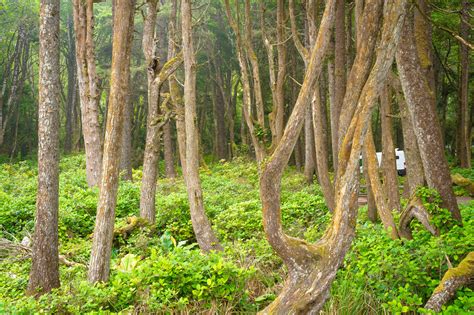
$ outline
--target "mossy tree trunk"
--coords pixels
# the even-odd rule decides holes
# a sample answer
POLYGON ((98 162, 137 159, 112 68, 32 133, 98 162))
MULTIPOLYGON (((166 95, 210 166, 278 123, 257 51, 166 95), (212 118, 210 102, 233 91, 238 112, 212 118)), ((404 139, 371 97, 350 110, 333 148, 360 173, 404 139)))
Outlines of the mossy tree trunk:
POLYGON ((98 204, 88 276, 90 282, 108 281, 110 268, 116 203, 119 179, 119 169, 123 127, 123 115, 125 108, 125 100, 129 90, 130 68, 130 60, 134 23, 135 0, 115 0, 114 5, 115 12, 114 17, 114 23, 110 91, 104 147, 104 157, 98 204))
POLYGON ((339 154, 338 169, 342 176, 336 187, 336 202, 332 221, 323 237, 314 245, 289 236, 284 233, 281 221, 280 194, 281 190, 281 176, 292 152, 303 124, 305 108, 309 106, 314 88, 320 74, 324 58, 329 42, 329 33, 334 19, 335 0, 327 1, 319 30, 300 92, 281 141, 270 158, 262 168, 260 178, 260 195, 263 206, 263 222, 266 236, 272 247, 283 260, 288 268, 288 277, 280 294, 262 313, 267 314, 294 314, 298 313, 317 314, 322 308, 329 294, 329 289, 354 235, 357 210, 356 206, 359 168, 359 158, 370 115, 392 63, 404 16, 406 1, 387 2, 384 12, 384 23, 376 61, 362 91, 361 97, 357 99, 356 111, 343 142, 339 154))

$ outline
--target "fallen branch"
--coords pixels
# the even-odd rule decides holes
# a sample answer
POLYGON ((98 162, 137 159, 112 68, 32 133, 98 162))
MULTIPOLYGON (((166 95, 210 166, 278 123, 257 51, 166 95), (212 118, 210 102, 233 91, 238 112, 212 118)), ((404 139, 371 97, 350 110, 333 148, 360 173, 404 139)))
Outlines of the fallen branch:
POLYGON ((117 228, 114 229, 114 238, 120 236, 125 239, 126 238, 132 233, 135 229, 143 227, 149 224, 149 222, 145 219, 139 217, 133 216, 128 218, 127 219, 127 225, 117 228))
POLYGON ((463 188, 468 191, 471 196, 474 196, 474 182, 469 179, 464 177, 461 175, 457 173, 453 175, 451 175, 452 183, 463 188))
MULTIPOLYGON (((31 247, 31 241, 29 237, 25 237, 21 242, 16 241, 12 241, 4 238, 0 238, 0 261, 8 258, 15 257, 19 260, 31 259, 32 250, 31 247)), ((77 266, 86 267, 86 265, 81 263, 76 262, 69 260, 63 254, 58 256, 60 263, 68 267, 72 267, 77 266)))
POLYGON ((441 281, 426 304, 425 303, 425 308, 437 312, 441 311, 442 306, 450 300, 452 299, 458 289, 473 282, 474 276, 474 252, 470 252, 460 263, 457 267, 448 269, 441 281))
POLYGON ((403 211, 400 218, 399 228, 399 232, 400 236, 407 239, 411 239, 413 238, 410 226, 411 221, 416 218, 432 235, 438 236, 439 232, 430 222, 430 215, 426 208, 424 207, 423 203, 419 197, 413 196, 407 206, 403 211))

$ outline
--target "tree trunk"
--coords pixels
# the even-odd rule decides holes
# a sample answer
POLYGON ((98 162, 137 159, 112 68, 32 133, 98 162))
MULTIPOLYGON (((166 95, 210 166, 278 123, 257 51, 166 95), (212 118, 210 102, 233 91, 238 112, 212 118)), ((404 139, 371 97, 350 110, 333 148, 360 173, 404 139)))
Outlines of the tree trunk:
POLYGON ((403 137, 405 158, 406 162, 407 178, 406 182, 408 186, 408 195, 412 196, 418 187, 424 186, 425 182, 425 177, 421 158, 411 116, 409 113, 398 76, 392 74, 389 81, 396 92, 398 105, 400 109, 403 137))
POLYGON ((132 122, 134 106, 132 100, 131 94, 127 94, 125 100, 123 124, 122 143, 121 152, 120 167, 121 177, 123 180, 132 181, 132 122))
POLYGON ((77 74, 81 106, 82 126, 85 147, 86 159, 86 172, 87 182, 90 187, 99 185, 101 176, 102 164, 101 130, 99 122, 99 107, 100 95, 98 87, 98 79, 96 71, 93 32, 94 27, 93 4, 94 0, 74 0, 73 6, 74 10, 74 23, 76 52, 77 74))
POLYGON ((65 136, 64 149, 65 153, 69 153, 73 150, 74 128, 75 124, 74 117, 74 110, 76 106, 77 94, 77 68, 75 56, 76 54, 74 38, 74 34, 73 17, 68 14, 67 26, 68 24, 67 35, 68 35, 67 39, 68 47, 66 61, 67 70, 68 74, 67 87, 66 119, 65 128, 65 136))
MULTIPOLYGON (((371 188, 374 195, 377 212, 385 228, 390 235, 392 239, 399 239, 397 228, 392 213, 392 209, 390 208, 386 198, 386 192, 384 192, 380 179, 379 172, 379 167, 377 159, 374 141, 370 121, 365 140, 366 160, 366 166, 371 188)), ((381 95, 383 95, 383 91, 386 87, 381 88, 381 95)))
POLYGON ((214 90, 214 113, 215 129, 216 149, 216 153, 219 160, 227 158, 227 140, 225 122, 225 106, 223 96, 217 89, 217 86, 214 90))
POLYGON ((434 291, 432 295, 425 305, 424 308, 437 312, 441 312, 442 306, 454 297, 458 288, 471 283, 474 276, 474 252, 470 252, 460 263, 457 267, 451 268, 446 272, 437 288, 434 291))
MULTIPOLYGON (((250 3, 246 3, 246 32, 247 36, 242 37, 239 27, 232 15, 229 0, 225 0, 226 14, 230 25, 233 30, 236 37, 236 50, 241 72, 241 78, 243 94, 242 107, 242 115, 248 128, 249 133, 255 150, 256 159, 259 166, 267 154, 266 152, 264 135, 265 131, 265 126, 264 122, 263 109, 260 102, 261 94, 259 87, 260 83, 259 78, 257 78, 258 83, 254 81, 255 89, 257 113, 257 120, 255 124, 252 115, 252 92, 250 82, 250 74, 247 63, 247 59, 250 58, 253 64, 252 67, 254 74, 258 74, 258 64, 252 57, 256 57, 251 45, 247 42, 251 36, 251 28, 249 19, 250 11, 250 3), (256 136, 258 132, 261 136, 256 136)), ((237 18, 240 19, 240 7, 238 2, 235 3, 237 18)), ((245 133, 245 128, 241 128, 242 140, 242 144, 246 143, 246 138, 243 134, 245 133)))
POLYGON ((144 158, 143 167, 143 174, 141 187, 140 210, 140 216, 146 219, 152 223, 155 221, 155 198, 158 162, 160 150, 161 127, 166 123, 166 118, 161 111, 161 107, 166 107, 169 98, 165 99, 160 107, 160 93, 162 85, 175 71, 182 62, 182 55, 177 55, 169 59, 160 70, 159 59, 155 46, 156 40, 156 36, 155 32, 158 0, 150 0, 148 3, 148 8, 144 26, 143 39, 143 50, 147 64, 148 94, 148 104, 147 131, 144 158))
POLYGON ((212 250, 221 250, 222 248, 212 230, 211 225, 205 213, 204 209, 202 192, 199 174, 199 163, 198 132, 196 126, 196 66, 193 43, 191 1, 189 0, 183 0, 181 12, 182 14, 182 40, 185 78, 184 85, 185 120, 186 140, 186 165, 185 180, 187 188, 192 223, 196 238, 200 247, 204 252, 208 252, 212 250))
POLYGON ((172 128, 170 119, 163 127, 163 143, 164 151, 165 171, 166 177, 173 179, 177 177, 175 166, 173 150, 172 128))
POLYGON ((313 183, 313 177, 316 169, 315 160, 315 135, 313 131, 313 119, 312 108, 308 107, 305 111, 304 128, 305 147, 304 156, 305 160, 304 161, 304 175, 308 184, 313 183))
POLYGON ((375 198, 370 180, 369 174, 368 171, 367 154, 367 150, 363 150, 362 157, 362 162, 363 172, 365 179, 366 185, 367 211, 367 215, 369 220, 374 223, 377 221, 377 207, 375 202, 375 198))
POLYGON ((112 55, 110 95, 109 101, 104 149, 104 157, 97 212, 88 276, 90 282, 108 281, 109 275, 115 214, 119 177, 119 167, 121 151, 123 124, 123 116, 126 97, 129 92, 130 68, 130 60, 134 23, 135 0, 115 0, 114 5, 115 10, 112 55))
POLYGON ((385 86, 380 97, 380 110, 382 134, 382 167, 384 178, 384 193, 387 198, 387 205, 389 210, 391 211, 395 210, 400 211, 400 197, 398 185, 398 178, 397 169, 395 148, 392 135, 392 127, 391 110, 392 100, 388 86, 385 86))
POLYGON ((288 268, 288 278, 280 294, 262 313, 267 314, 286 314, 299 313, 318 314, 329 294, 330 286, 354 236, 357 211, 356 201, 357 197, 359 155, 371 112, 392 63, 404 16, 406 1, 387 2, 383 30, 376 61, 360 98, 357 103, 356 112, 342 144, 338 167, 343 176, 336 187, 337 199, 332 222, 321 240, 313 244, 286 235, 283 231, 281 220, 280 193, 281 187, 281 177, 301 130, 304 118, 305 108, 309 105, 314 88, 320 74, 324 56, 329 42, 328 33, 334 17, 335 0, 328 0, 319 31, 300 93, 288 122, 282 140, 267 163, 262 168, 260 179, 260 195, 263 207, 263 223, 267 239, 288 268))
MULTIPOLYGON (((457 155, 460 167, 465 168, 471 168, 471 136, 470 115, 468 90, 469 86, 469 48, 460 42, 460 64, 459 87, 459 100, 457 132, 457 155)), ((460 36, 468 40, 470 31, 469 22, 469 14, 471 5, 469 0, 462 0, 462 4, 460 30, 460 36)))
POLYGON ((322 110, 326 105, 321 102, 319 86, 315 89, 314 98, 312 101, 312 105, 314 136, 314 140, 316 151, 317 172, 320 185, 328 207, 332 213, 334 210, 334 189, 329 174, 327 142, 328 137, 327 132, 327 123, 325 123, 327 119, 325 111, 322 110))
POLYGON ((60 55, 59 44, 60 22, 60 0, 42 0, 40 4, 39 65, 39 102, 38 136, 38 186, 34 235, 32 253, 32 264, 27 291, 29 295, 34 295, 46 293, 60 286, 59 273, 58 245, 59 163, 59 123, 60 89, 60 55))
MULTIPOLYGON (((335 43, 334 48, 334 87, 335 91, 334 98, 334 102, 331 108, 331 115, 333 118, 334 124, 331 126, 334 133, 333 140, 337 144, 333 147, 337 150, 338 148, 339 139, 344 136, 339 133, 339 124, 344 97, 346 89, 346 39, 345 16, 345 0, 337 0, 336 5, 336 12, 334 32, 335 43)), ((339 151, 335 151, 335 156, 337 156, 339 151)))
POLYGON ((340 138, 339 147, 342 143, 342 138, 346 133, 357 104, 356 100, 358 99, 363 88, 365 80, 369 75, 375 53, 375 49, 377 38, 374 34, 378 33, 378 23, 381 18, 383 5, 384 1, 380 0, 366 0, 363 12, 357 24, 357 39, 356 56, 352 67, 349 74, 346 91, 341 110, 341 116, 339 119, 339 132, 340 138))
POLYGON ((403 34, 397 54, 397 64, 400 76, 400 80, 407 103, 408 110, 412 118, 414 129, 418 144, 425 174, 425 177, 429 187, 436 189, 440 194, 442 198, 444 207, 450 210, 454 219, 461 222, 461 215, 452 188, 449 167, 444 152, 440 127, 436 112, 434 94, 430 87, 420 63, 415 42, 415 36, 413 26, 413 12, 411 12, 404 25, 403 34))

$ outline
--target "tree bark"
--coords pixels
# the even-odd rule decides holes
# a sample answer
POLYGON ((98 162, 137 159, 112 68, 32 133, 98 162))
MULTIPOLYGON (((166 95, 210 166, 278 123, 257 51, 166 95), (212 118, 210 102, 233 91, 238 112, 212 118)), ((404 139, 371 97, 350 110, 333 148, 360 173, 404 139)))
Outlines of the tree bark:
POLYGON ((408 112, 408 110, 399 78, 394 74, 392 74, 389 81, 396 92, 398 105, 400 109, 403 135, 404 148, 406 163, 408 192, 408 196, 412 196, 418 187, 424 186, 425 182, 425 177, 421 158, 411 116, 408 112))
POLYGON ((465 285, 472 283, 474 276, 474 252, 470 252, 460 263, 457 267, 451 268, 446 272, 437 288, 434 291, 432 295, 425 305, 425 308, 436 312, 440 312, 444 304, 453 298, 458 288, 465 285))
MULTIPOLYGON (((335 43, 334 48, 334 90, 335 88, 334 102, 331 108, 331 115, 333 123, 331 127, 334 133, 333 140, 336 145, 332 146, 337 150, 340 139, 344 135, 339 134, 339 124, 346 88, 346 39, 345 16, 345 0, 337 0, 336 5, 336 12, 334 32, 335 43)), ((335 156, 339 153, 336 151, 335 156)))
POLYGON ((74 110, 76 106, 77 94, 77 67, 75 58, 76 54, 74 35, 73 17, 70 15, 68 15, 67 26, 67 42, 68 46, 66 59, 66 63, 68 75, 67 86, 66 120, 65 127, 65 136, 64 149, 65 153, 69 153, 73 150, 74 128, 75 124, 74 117, 74 110))
POLYGON ((327 133, 327 123, 324 123, 327 119, 325 111, 322 110, 326 105, 321 102, 319 87, 317 87, 314 94, 314 98, 312 101, 312 111, 313 115, 314 141, 316 150, 317 172, 320 185, 328 207, 332 213, 334 210, 334 188, 330 178, 329 173, 327 143, 328 136, 327 133))
POLYGON ((375 48, 377 40, 377 36, 373 36, 379 32, 377 28, 382 15, 383 1, 379 0, 366 0, 363 13, 357 26, 357 39, 356 56, 352 67, 349 74, 346 91, 341 110, 341 115, 339 125, 339 132, 340 138, 339 147, 342 143, 342 140, 346 133, 357 104, 356 101, 359 97, 364 85, 365 80, 369 75, 375 53, 375 48))
POLYGON ((98 87, 98 79, 96 71, 93 32, 94 27, 93 4, 94 0, 74 0, 73 6, 74 10, 74 27, 76 38, 76 56, 79 92, 80 98, 82 121, 82 129, 83 133, 86 157, 86 172, 87 182, 90 187, 98 185, 100 181, 102 168, 102 159, 101 130, 99 122, 99 107, 100 95, 98 87))
POLYGON ((400 211, 400 197, 398 185, 398 176, 397 169, 395 148, 392 135, 392 127, 391 110, 392 100, 388 86, 385 86, 380 97, 380 109, 382 133, 382 167, 384 178, 383 184, 384 193, 387 198, 387 205, 389 210, 391 211, 395 210, 400 211))
POLYGON ((40 43, 39 52, 39 106, 38 135, 38 186, 34 235, 32 253, 32 264, 27 291, 29 295, 34 295, 46 293, 60 286, 59 273, 58 245, 59 166, 59 120, 60 86, 60 54, 59 45, 60 23, 60 0, 41 0, 40 5, 40 30, 39 39, 40 43))
POLYGON ((182 21, 182 39, 185 77, 184 86, 185 119, 186 141, 186 167, 185 180, 187 188, 192 223, 196 238, 202 251, 207 252, 214 250, 221 250, 222 248, 212 230, 211 225, 205 213, 204 209, 202 192, 199 174, 199 163, 198 132, 196 126, 196 64, 194 52, 192 32, 192 23, 191 0, 183 0, 181 5, 182 21))
POLYGON ((166 177, 172 179, 176 178, 177 174, 176 173, 174 157, 173 148, 172 130, 171 119, 163 126, 163 146, 165 166, 165 171, 166 177))
POLYGON ((125 102, 123 118, 124 122, 123 127, 121 152, 120 167, 121 177, 123 180, 132 181, 132 122, 134 106, 132 100, 131 94, 127 94, 125 98, 125 102))
POLYGON ((281 293, 262 313, 267 314, 282 314, 301 313, 318 314, 329 294, 330 286, 354 236, 357 206, 354 207, 357 197, 359 156, 371 112, 392 63, 404 16, 406 1, 387 2, 382 36, 378 51, 377 59, 356 108, 356 112, 341 147, 338 168, 343 176, 336 187, 337 197, 333 220, 322 239, 315 244, 310 244, 302 240, 293 238, 285 234, 282 227, 280 201, 281 177, 301 130, 304 117, 305 107, 309 105, 314 88, 320 74, 324 56, 329 42, 328 34, 334 17, 335 0, 328 0, 304 80, 292 114, 289 119, 282 140, 266 164, 262 168, 260 179, 260 192, 263 208, 263 223, 266 235, 271 245, 287 266, 289 274, 281 293))
POLYGON ((115 12, 114 17, 114 22, 110 92, 104 148, 104 157, 98 204, 88 276, 90 282, 108 281, 109 275, 115 215, 119 177, 119 164, 120 160, 123 128, 123 115, 125 108, 125 100, 129 90, 130 68, 130 59, 133 34, 135 0, 115 0, 114 5, 115 12))
MULTIPOLYGON (((379 173, 379 169, 371 126, 369 121, 369 125, 365 140, 366 160, 366 165, 371 188, 374 195, 375 202, 379 216, 385 228, 390 235, 392 239, 399 239, 397 228, 392 214, 392 210, 389 206, 386 197, 387 196, 383 189, 380 179, 379 173)), ((383 95, 383 90, 385 87, 381 88, 381 95, 383 95)))
MULTIPOLYGON (((257 132, 264 132, 264 120, 263 111, 258 100, 257 103, 257 120, 254 124, 254 120, 252 116, 252 94, 250 82, 250 74, 247 62, 248 55, 250 54, 247 43, 248 39, 248 31, 252 32, 249 26, 246 31, 247 38, 242 37, 239 27, 232 15, 229 0, 225 0, 226 14, 230 25, 233 30, 236 37, 236 50, 240 68, 243 94, 242 109, 243 116, 249 132, 255 151, 256 159, 260 168, 260 164, 267 155, 265 146, 264 137, 257 136, 257 132)), ((236 11, 237 21, 240 21, 240 7, 237 1, 236 3, 236 11)), ((258 88, 255 92, 257 99, 259 91, 258 88)), ((244 143, 245 137, 244 135, 242 138, 242 143, 244 143)), ((243 132, 245 129, 240 128, 243 132)), ((251 11, 249 7, 247 11, 251 11)), ((245 24, 249 24, 248 20, 245 24)), ((258 79, 258 87, 260 83, 258 79)))
MULTIPOLYGON (((471 133, 470 116, 468 88, 469 88, 469 48, 460 42, 460 49, 459 53, 460 57, 459 92, 458 124, 457 135, 457 155, 460 167, 465 168, 471 168, 471 133)), ((469 14, 472 4, 467 0, 462 0, 462 4, 460 30, 460 36, 465 39, 469 38, 470 29, 469 24, 469 14)))
POLYGON ((444 207, 450 210, 454 219, 461 222, 461 215, 452 188, 448 164, 445 156, 440 127, 436 112, 434 94, 427 80, 418 56, 415 43, 415 36, 413 26, 413 12, 411 12, 404 25, 403 34, 397 54, 397 63, 402 87, 407 103, 408 110, 412 119, 427 183, 429 187, 437 190, 440 194, 442 198, 444 207))
POLYGON ((148 106, 147 129, 143 168, 143 174, 141 187, 140 210, 140 216, 154 223, 156 214, 155 211, 155 198, 157 174, 157 170, 160 148, 161 128, 167 122, 162 112, 161 107, 165 107, 168 101, 166 99, 160 107, 160 94, 162 85, 176 70, 181 64, 183 55, 179 54, 169 59, 161 68, 155 47, 156 37, 155 33, 157 13, 158 0, 150 0, 148 3, 148 8, 144 26, 143 39, 143 51, 147 63, 148 95, 148 106))

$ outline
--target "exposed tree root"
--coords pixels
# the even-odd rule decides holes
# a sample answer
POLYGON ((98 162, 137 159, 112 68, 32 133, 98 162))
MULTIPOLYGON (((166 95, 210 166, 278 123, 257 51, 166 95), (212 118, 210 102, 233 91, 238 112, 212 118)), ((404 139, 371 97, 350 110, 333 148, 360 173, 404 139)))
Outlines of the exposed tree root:
POLYGON ((474 279, 474 252, 470 252, 460 263, 457 267, 448 269, 441 281, 426 304, 424 308, 439 312, 443 305, 453 298, 458 288, 472 283, 474 279))
POLYGON ((420 198, 416 196, 413 196, 407 206, 403 211, 400 218, 399 227, 399 235, 404 238, 408 239, 412 239, 412 233, 410 227, 410 222, 415 218, 431 233, 436 236, 438 236, 439 232, 430 222, 430 214, 424 206, 420 198))

